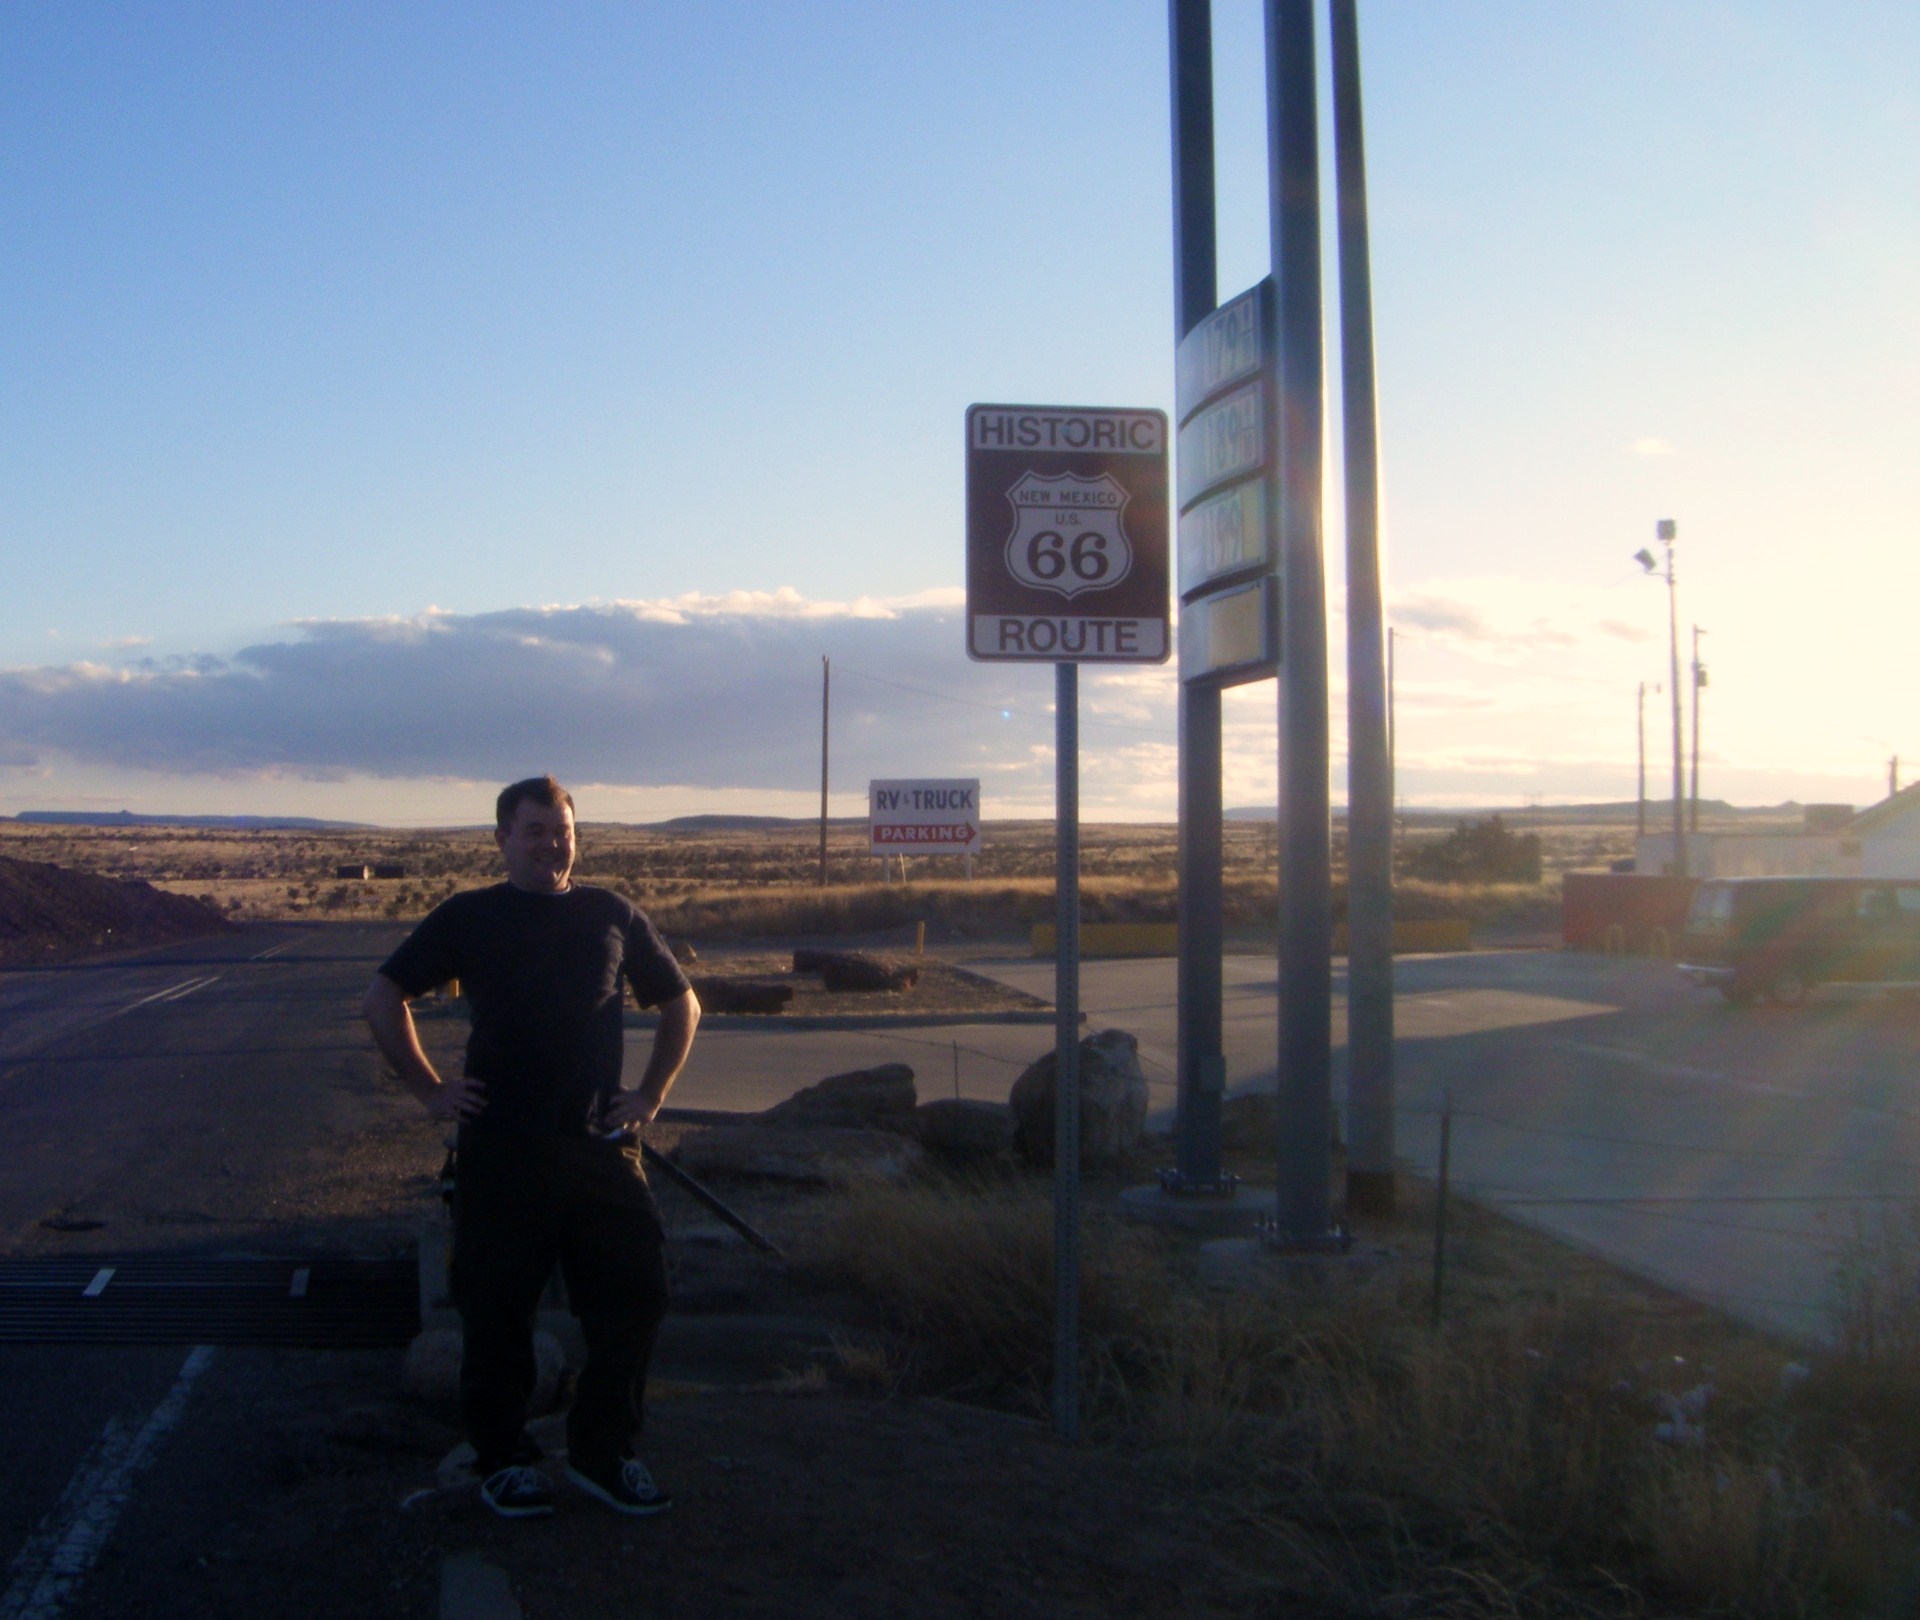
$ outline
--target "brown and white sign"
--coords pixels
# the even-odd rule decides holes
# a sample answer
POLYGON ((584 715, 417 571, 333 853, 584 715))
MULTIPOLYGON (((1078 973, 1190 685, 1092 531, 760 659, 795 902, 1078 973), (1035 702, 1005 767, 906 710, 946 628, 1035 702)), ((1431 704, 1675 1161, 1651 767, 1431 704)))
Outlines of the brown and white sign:
POLYGON ((977 660, 1045 662, 1160 662, 1170 649, 1167 417, 1161 411, 975 404, 967 413, 967 633, 969 654, 977 660))

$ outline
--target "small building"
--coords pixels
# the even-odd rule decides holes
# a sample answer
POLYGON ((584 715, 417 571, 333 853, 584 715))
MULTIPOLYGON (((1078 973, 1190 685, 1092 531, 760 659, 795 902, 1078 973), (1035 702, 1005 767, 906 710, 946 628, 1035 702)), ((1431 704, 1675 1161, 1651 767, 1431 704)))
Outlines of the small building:
MULTIPOLYGON (((1859 877, 1881 879, 1920 879, 1920 783, 1855 814, 1849 806, 1807 805, 1805 830, 1798 834, 1695 833, 1686 836, 1687 874, 1694 879, 1760 876, 1859 877)), ((1635 841, 1635 870, 1642 874, 1672 874, 1674 839, 1672 833, 1644 834, 1635 841)))
POLYGON ((372 877, 377 880, 404 879, 408 874, 406 866, 401 863, 376 863, 372 868, 372 877))
POLYGON ((368 881, 372 875, 372 869, 366 864, 342 864, 336 866, 334 875, 338 879, 349 881, 368 881))

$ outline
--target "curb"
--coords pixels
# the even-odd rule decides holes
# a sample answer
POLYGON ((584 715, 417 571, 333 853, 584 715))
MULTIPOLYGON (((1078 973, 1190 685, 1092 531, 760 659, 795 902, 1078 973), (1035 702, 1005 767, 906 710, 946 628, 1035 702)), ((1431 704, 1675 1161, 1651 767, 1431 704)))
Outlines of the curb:
MULTIPOLYGON (((898 1013, 817 1015, 747 1014, 703 1014, 700 1025, 702 1030, 831 1031, 921 1028, 972 1025, 1054 1025, 1058 1016, 1051 1007, 984 1013, 898 1013)), ((629 1011, 624 1014, 624 1028, 650 1030, 657 1027, 657 1014, 629 1011)))

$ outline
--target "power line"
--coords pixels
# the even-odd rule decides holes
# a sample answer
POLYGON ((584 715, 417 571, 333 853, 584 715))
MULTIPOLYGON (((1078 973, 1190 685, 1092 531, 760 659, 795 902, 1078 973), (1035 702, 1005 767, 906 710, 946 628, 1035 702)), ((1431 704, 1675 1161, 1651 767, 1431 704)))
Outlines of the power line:
MULTIPOLYGON (((850 674, 879 685, 948 703, 990 711, 1004 718, 1021 718, 1050 723, 1054 717, 1051 712, 1033 711, 1008 705, 967 698, 882 677, 842 664, 841 674, 850 674)), ((1082 718, 1080 727, 1151 735, 1173 741, 1174 726, 1171 721, 1163 726, 1134 725, 1122 722, 1105 722, 1082 718)))

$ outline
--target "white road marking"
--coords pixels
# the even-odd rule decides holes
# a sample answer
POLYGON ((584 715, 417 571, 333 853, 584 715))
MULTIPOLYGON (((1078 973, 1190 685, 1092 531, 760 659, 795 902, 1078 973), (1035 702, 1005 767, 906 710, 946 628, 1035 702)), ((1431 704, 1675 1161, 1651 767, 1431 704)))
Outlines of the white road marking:
POLYGON ((248 961, 259 962, 267 960, 290 947, 293 941, 288 940, 255 954, 250 957, 248 961))
POLYGON ((120 1009, 120 1013, 126 1013, 146 1005, 178 1000, 218 982, 222 975, 215 974, 182 982, 145 996, 120 1009))
POLYGON ((82 1297, 91 1299, 100 1297, 115 1274, 115 1267, 104 1267, 99 1269, 83 1291, 82 1297))
POLYGON ((56 1505, 31 1536, 9 1567, 10 1585, 0 1601, 0 1620, 58 1620, 108 1543, 127 1502, 135 1476, 151 1464, 168 1434, 180 1423, 193 1387, 215 1356, 212 1346, 197 1346, 188 1355, 170 1390, 130 1442, 120 1418, 110 1418, 97 1442, 82 1461, 56 1505))

